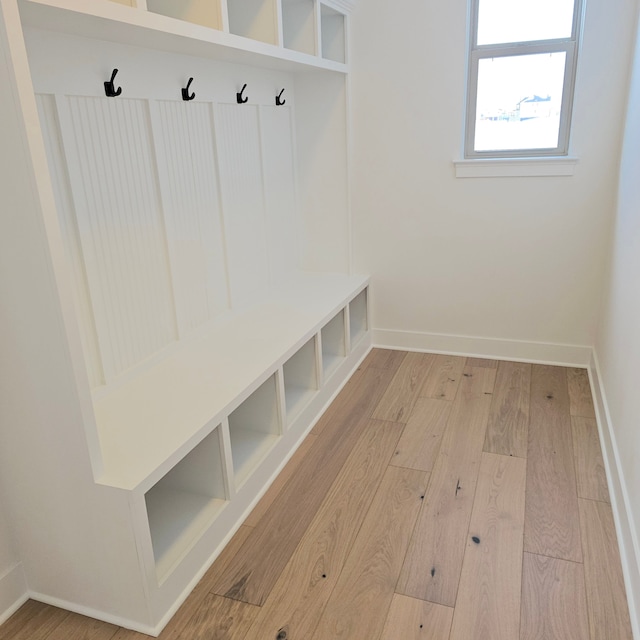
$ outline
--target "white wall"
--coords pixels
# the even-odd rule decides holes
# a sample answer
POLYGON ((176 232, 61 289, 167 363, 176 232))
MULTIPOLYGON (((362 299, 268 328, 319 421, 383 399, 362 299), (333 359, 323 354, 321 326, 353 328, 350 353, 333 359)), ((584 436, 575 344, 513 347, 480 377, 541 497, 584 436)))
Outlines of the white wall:
POLYGON ((635 64, 630 93, 619 183, 617 212, 613 237, 611 263, 604 296, 601 322, 596 342, 596 352, 599 363, 600 384, 605 396, 608 413, 605 417, 605 438, 612 472, 619 477, 621 489, 617 498, 620 513, 619 530, 628 565, 627 584, 633 588, 636 599, 636 617, 640 612, 640 556, 637 533, 640 527, 640 506, 637 500, 637 489, 640 485, 640 430, 637 425, 640 411, 640 289, 638 284, 640 275, 640 38, 635 53, 635 64))
MULTIPOLYGON (((444 2, 365 0, 357 4, 352 23, 352 96, 354 129, 353 196, 355 270, 373 274, 373 322, 376 329, 474 336, 531 342, 593 345, 615 192, 624 105, 632 45, 635 0, 587 0, 586 24, 579 64, 571 153, 580 160, 574 177, 455 179, 452 161, 461 158, 463 110, 465 100, 467 0, 444 2)), ((448 350, 455 350, 456 340, 448 344, 448 350)), ((526 355, 515 350, 514 357, 526 355)))

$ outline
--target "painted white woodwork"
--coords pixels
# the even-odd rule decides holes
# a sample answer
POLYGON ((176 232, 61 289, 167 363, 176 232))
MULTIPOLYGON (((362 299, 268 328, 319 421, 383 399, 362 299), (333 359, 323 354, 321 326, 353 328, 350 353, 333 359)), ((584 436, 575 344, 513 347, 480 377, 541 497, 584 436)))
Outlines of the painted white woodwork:
POLYGON ((365 336, 368 329, 368 310, 367 290, 364 290, 353 299, 349 306, 350 340, 352 345, 357 344, 365 336))
POLYGON ((222 29, 222 19, 220 3, 216 0, 146 0, 147 10, 151 12, 175 18, 214 29, 222 29))
POLYGON ((227 286, 227 274, 220 205, 211 108, 209 104, 160 101, 151 105, 154 136, 156 146, 160 188, 167 231, 167 242, 171 261, 179 331, 181 337, 218 316, 229 308, 229 294, 227 286))
POLYGON ((346 321, 346 315, 344 310, 339 313, 329 322, 323 328, 321 332, 322 354, 322 360, 324 376, 326 378, 332 374, 347 355, 345 335, 346 321))
POLYGON ((595 345, 596 358, 591 367, 592 381, 594 388, 604 454, 608 470, 608 480, 616 522, 634 637, 640 637, 640 506, 637 499, 636 490, 640 482, 638 459, 640 452, 640 436, 637 426, 640 405, 637 390, 640 379, 640 337, 637 332, 640 321, 640 296, 636 278, 640 268, 640 185, 638 178, 640 167, 640 33, 637 32, 623 143, 617 202, 610 248, 609 266, 601 310, 600 326, 595 345))
POLYGON ((321 23, 322 45, 322 57, 329 60, 342 63, 346 63, 346 42, 345 15, 328 6, 321 4, 321 23))
POLYGON ((222 204, 228 238, 227 245, 231 278, 232 305, 241 307, 245 306, 266 292, 270 279, 267 248, 264 242, 266 235, 265 211, 258 109, 254 104, 237 105, 223 104, 215 107, 216 135, 219 156, 226 159, 220 166, 222 204))
POLYGON ((70 263, 80 334, 85 355, 90 387, 97 387, 105 383, 90 293, 85 270, 84 259, 76 216, 70 188, 68 172, 64 156, 54 96, 48 95, 37 95, 37 103, 58 214, 65 247, 70 263))
POLYGON ((282 0, 283 45, 287 48, 312 55, 316 54, 317 49, 316 4, 315 0, 282 0))
POLYGON ((285 398, 287 421, 290 424, 311 400, 319 387, 317 369, 317 342, 315 336, 302 346, 283 366, 285 398))
POLYGON ((37 599, 157 636, 369 350, 370 337, 350 347, 347 336, 330 378, 323 376, 321 349, 323 331, 331 352, 340 350, 340 339, 326 323, 347 322, 350 302, 368 286, 367 277, 350 275, 347 140, 346 65, 315 56, 320 6, 315 4, 313 47, 301 52, 283 47, 285 17, 280 1, 222 2, 139 0, 132 4, 94 0, 0 0, 0 132, 2 139, 0 182, 5 209, 0 221, 1 377, 0 427, 0 486, 7 487, 6 511, 15 534, 18 561, 0 581, 0 618, 28 594, 37 599), (103 84, 115 68, 120 97, 105 97, 103 84), (192 76, 195 100, 183 103, 180 90, 192 76), (236 105, 235 95, 246 82, 249 103, 236 105), (275 106, 275 96, 284 88, 285 106, 275 106))
MULTIPOLYGON (((299 268, 300 225, 297 214, 297 200, 295 170, 295 150, 291 107, 285 106, 261 106, 260 111, 260 127, 262 138, 262 153, 264 180, 264 190, 269 270, 273 282, 280 282, 290 273, 299 268)), ((282 98, 286 100, 288 92, 286 88, 282 98)), ((277 88, 274 92, 280 93, 277 88)))
POLYGON ((67 158, 81 241, 106 379, 111 379, 160 350, 178 337, 168 257, 153 155, 148 108, 144 101, 127 99, 114 100, 71 96, 58 102, 63 141, 69 152, 67 158))
POLYGON ((230 33, 272 44, 279 44, 276 0, 227 0, 230 33))

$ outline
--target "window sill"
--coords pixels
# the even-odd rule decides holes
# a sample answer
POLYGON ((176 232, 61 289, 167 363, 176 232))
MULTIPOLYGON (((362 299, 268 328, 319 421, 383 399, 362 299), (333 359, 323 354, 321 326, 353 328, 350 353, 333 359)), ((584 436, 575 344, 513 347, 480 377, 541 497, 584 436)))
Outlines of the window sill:
POLYGON ((473 159, 454 161, 456 178, 505 177, 540 177, 573 176, 578 159, 574 157, 561 156, 563 157, 537 157, 527 158, 473 159))

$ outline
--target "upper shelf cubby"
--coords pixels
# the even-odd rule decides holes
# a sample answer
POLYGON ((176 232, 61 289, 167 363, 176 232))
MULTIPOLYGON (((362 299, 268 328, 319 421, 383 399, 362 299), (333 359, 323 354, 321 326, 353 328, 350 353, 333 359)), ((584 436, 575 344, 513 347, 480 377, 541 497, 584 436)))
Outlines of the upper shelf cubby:
POLYGON ((315 0, 282 0, 283 43, 285 48, 312 55, 316 55, 317 48, 316 37, 317 30, 316 25, 316 9, 315 0))
POLYGON ((279 44, 277 10, 275 0, 227 0, 227 5, 229 20, 229 29, 232 34, 275 45, 279 44))
POLYGON ((221 6, 217 0, 147 0, 147 11, 159 14, 218 30, 222 30, 221 6))
POLYGON ((346 63, 346 37, 345 16, 336 10, 323 4, 321 6, 321 24, 322 58, 341 63, 346 63))

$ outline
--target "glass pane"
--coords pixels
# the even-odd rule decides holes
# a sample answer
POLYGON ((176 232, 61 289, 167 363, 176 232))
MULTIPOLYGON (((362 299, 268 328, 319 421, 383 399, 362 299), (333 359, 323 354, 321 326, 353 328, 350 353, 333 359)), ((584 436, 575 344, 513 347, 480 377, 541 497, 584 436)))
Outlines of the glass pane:
POLYGON ((571 37, 572 32, 574 0, 479 0, 478 33, 477 45, 483 45, 513 42, 542 40, 571 37))
POLYGON ((566 52, 479 59, 475 139, 474 150, 479 151, 539 149, 558 147, 558 142, 566 52))

